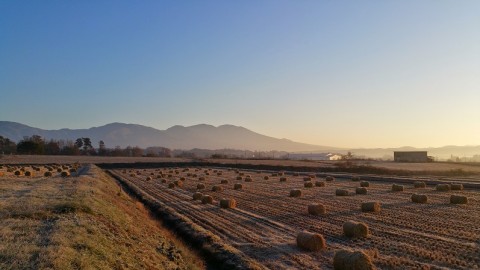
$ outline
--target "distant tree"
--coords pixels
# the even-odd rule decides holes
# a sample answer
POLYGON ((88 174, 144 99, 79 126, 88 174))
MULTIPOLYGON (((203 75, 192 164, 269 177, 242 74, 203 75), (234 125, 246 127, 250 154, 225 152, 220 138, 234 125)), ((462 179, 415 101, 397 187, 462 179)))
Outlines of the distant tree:
POLYGON ((86 137, 84 138, 82 138, 83 144, 83 154, 88 155, 90 155, 95 154, 94 147, 93 149, 92 143, 90 138, 86 137))
POLYGON ((16 143, 12 141, 8 138, 4 138, 3 136, 0 136, 0 154, 12 154, 16 153, 16 147, 17 147, 16 143))
POLYGON ((40 155, 44 154, 45 145, 44 141, 41 137, 37 135, 34 135, 30 137, 27 136, 17 144, 17 153, 21 154, 40 155))
POLYGON ((115 149, 112 150, 111 153, 112 156, 124 156, 124 152, 121 148, 120 146, 116 146, 115 149))
POLYGON ((48 155, 56 155, 60 154, 61 149, 60 146, 59 142, 52 139, 47 143, 45 145, 45 154, 48 155))
POLYGON ((83 146, 83 139, 81 138, 77 138, 74 145, 75 146, 79 149, 81 149, 83 146))
POLYGON ((105 144, 103 140, 100 140, 99 143, 98 151, 98 155, 102 156, 106 156, 108 153, 108 151, 105 144))
POLYGON ((136 146, 131 149, 131 156, 138 157, 140 157, 144 155, 144 150, 137 146, 136 146))

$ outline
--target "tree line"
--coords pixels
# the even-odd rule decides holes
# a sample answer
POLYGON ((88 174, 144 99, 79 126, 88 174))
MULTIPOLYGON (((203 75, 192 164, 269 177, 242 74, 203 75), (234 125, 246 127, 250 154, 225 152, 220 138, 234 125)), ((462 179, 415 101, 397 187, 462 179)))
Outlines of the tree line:
POLYGON ((170 157, 171 153, 170 149, 162 147, 153 147, 145 149, 136 146, 134 147, 128 146, 124 148, 117 146, 113 148, 107 148, 104 141, 100 140, 97 147, 94 147, 90 138, 86 137, 78 138, 74 141, 70 140, 57 140, 51 139, 47 141, 39 135, 34 135, 30 137, 27 136, 17 143, 0 135, 0 154, 17 154, 40 155, 86 155, 109 156, 127 156, 138 157, 142 156, 161 157, 170 157))

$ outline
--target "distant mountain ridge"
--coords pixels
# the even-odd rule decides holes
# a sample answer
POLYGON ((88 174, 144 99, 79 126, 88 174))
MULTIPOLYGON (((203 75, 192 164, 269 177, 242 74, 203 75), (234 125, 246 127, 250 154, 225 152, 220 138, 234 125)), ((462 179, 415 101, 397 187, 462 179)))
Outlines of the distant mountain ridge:
POLYGON ((211 125, 203 124, 185 127, 179 125, 173 126, 165 130, 160 130, 145 126, 136 124, 112 123, 98 127, 94 127, 87 129, 70 129, 48 130, 37 128, 14 122, 4 121, 0 121, 0 136, 6 137, 17 142, 21 140, 26 136, 39 135, 46 139, 67 140, 74 140, 81 137, 89 137, 96 146, 100 140, 103 140, 108 147, 112 148, 116 146, 126 147, 127 146, 138 146, 143 148, 151 146, 161 146, 173 149, 183 149, 187 150, 195 148, 210 149, 225 149, 223 148, 265 151, 275 150, 282 151, 330 151, 339 150, 339 148, 300 143, 285 139, 279 139, 256 133, 243 127, 231 125, 223 125, 216 127, 211 125))

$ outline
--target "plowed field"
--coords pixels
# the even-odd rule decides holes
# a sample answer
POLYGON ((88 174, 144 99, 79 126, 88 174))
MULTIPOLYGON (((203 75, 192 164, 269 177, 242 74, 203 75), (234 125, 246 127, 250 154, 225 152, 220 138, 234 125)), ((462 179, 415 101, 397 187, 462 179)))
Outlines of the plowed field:
POLYGON ((160 169, 119 169, 111 171, 129 184, 139 188, 207 230, 220 237, 226 244, 230 245, 267 268, 274 269, 332 269, 334 250, 345 249, 363 250, 372 256, 375 265, 382 269, 436 269, 441 268, 480 269, 480 190, 436 191, 434 186, 416 188, 409 184, 404 184, 404 192, 391 192, 392 183, 375 181, 370 183, 367 195, 356 195, 355 190, 361 182, 337 178, 330 183, 319 177, 311 180, 325 182, 325 187, 304 188, 304 175, 287 174, 274 176, 271 172, 237 171, 233 169, 195 168, 164 168, 160 169), (319 252, 303 251, 296 246, 296 234, 303 230, 322 234, 327 242, 327 249, 319 252), (369 226, 370 234, 367 238, 350 239, 343 234, 342 224, 349 220, 364 222, 369 226), (383 209, 377 213, 363 213, 360 208, 361 202, 379 201, 383 209), (327 215, 314 216, 307 213, 307 204, 322 203, 327 207, 327 215), (220 198, 234 198, 237 203, 236 209, 223 209, 218 206, 220 198), (213 204, 204 204, 191 198, 196 191, 213 197, 213 204), (460 205, 449 204, 451 194, 463 195, 469 198, 468 204, 460 205), (412 203, 410 197, 415 193, 428 195, 428 204, 412 203), (351 190, 352 195, 343 197, 335 196, 335 189, 351 190), (302 196, 297 198, 288 197, 291 189, 302 189, 302 196), (237 191, 233 188, 235 183, 242 183, 243 189, 237 191), (168 185, 178 180, 181 184, 170 189, 168 185), (212 191, 213 185, 221 186, 223 191, 212 191), (196 189, 199 183, 205 184, 205 189, 196 189), (244 181, 247 174, 251 176, 252 182, 244 181), (280 182, 280 177, 287 177, 286 182, 280 182), (228 183, 220 184, 226 179, 228 183))

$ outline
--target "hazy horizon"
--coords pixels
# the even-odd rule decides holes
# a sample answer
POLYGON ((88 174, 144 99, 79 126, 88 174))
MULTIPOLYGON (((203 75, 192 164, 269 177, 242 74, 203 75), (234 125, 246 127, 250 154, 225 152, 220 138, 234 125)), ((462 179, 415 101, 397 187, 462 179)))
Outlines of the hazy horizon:
POLYGON ((187 1, 183 2, 68 2, 1 1, 0 6, 0 88, 2 92, 1 120, 17 122, 42 129, 89 128, 115 122, 139 124, 162 130, 175 125, 189 126, 203 123, 216 126, 228 124, 244 127, 258 133, 277 138, 286 138, 297 142, 346 148, 440 147, 447 145, 479 145, 480 90, 480 2, 475 1, 329 2, 264 1, 260 2, 187 1))

